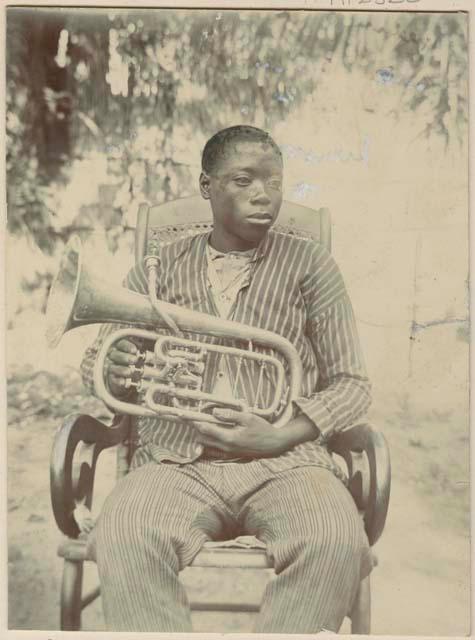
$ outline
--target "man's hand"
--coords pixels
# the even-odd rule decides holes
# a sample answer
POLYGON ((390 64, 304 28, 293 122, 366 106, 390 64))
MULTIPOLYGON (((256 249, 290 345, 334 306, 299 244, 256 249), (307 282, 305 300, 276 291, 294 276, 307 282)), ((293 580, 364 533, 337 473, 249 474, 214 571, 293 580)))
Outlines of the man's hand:
POLYGON ((276 429, 265 419, 248 412, 243 412, 226 409, 214 409, 213 414, 218 419, 224 421, 222 425, 218 424, 199 422, 194 423, 199 434, 197 439, 206 446, 212 447, 237 456, 255 458, 276 456, 284 452, 287 446, 286 439, 282 437, 282 430, 276 429))
POLYGON ((136 362, 138 350, 134 343, 126 339, 122 339, 113 346, 107 355, 106 362, 106 378, 109 389, 114 396, 122 396, 127 392, 126 383, 126 378, 130 378, 132 371, 131 366, 136 362))

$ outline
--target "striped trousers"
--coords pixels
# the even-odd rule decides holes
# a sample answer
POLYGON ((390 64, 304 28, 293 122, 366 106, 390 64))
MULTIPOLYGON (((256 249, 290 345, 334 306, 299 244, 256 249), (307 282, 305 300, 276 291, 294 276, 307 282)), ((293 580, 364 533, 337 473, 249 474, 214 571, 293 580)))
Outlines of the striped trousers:
POLYGON ((190 563, 206 540, 230 539, 243 534, 254 535, 264 542, 273 561, 276 575, 267 585, 254 631, 264 633, 315 633, 322 629, 336 632, 350 609, 360 581, 370 570, 369 545, 352 497, 342 482, 327 469, 309 466, 289 469, 275 474, 259 460, 234 463, 222 463, 200 460, 186 465, 148 463, 134 470, 119 482, 106 500, 91 538, 91 552, 98 565, 106 627, 114 631, 184 632, 192 630, 190 612, 185 591, 178 578, 178 572, 190 563))

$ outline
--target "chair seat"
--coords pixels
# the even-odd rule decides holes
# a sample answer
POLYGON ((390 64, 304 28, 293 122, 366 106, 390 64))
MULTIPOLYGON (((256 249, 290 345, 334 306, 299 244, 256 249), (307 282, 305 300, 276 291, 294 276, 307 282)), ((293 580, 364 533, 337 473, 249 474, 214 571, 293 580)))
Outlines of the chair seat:
MULTIPOLYGON (((196 556, 190 566, 206 568, 238 568, 261 569, 272 569, 273 565, 266 552, 265 545, 257 540, 252 547, 252 538, 244 536, 231 541, 215 542, 206 542, 201 550, 196 556)), ((94 559, 87 553, 87 535, 83 534, 77 539, 66 538, 60 545, 58 549, 58 556, 70 561, 90 561, 94 559)), ((372 562, 373 567, 377 565, 377 558, 373 550, 371 550, 372 562)))
MULTIPOLYGON (((258 541, 259 546, 250 547, 249 543, 244 546, 239 538, 233 541, 215 542, 206 542, 191 564, 192 567, 269 569, 273 566, 266 554, 265 546, 258 541)), ((83 534, 77 539, 66 538, 60 545, 58 549, 58 555, 65 559, 73 561, 89 561, 93 559, 87 551, 87 536, 83 534)))

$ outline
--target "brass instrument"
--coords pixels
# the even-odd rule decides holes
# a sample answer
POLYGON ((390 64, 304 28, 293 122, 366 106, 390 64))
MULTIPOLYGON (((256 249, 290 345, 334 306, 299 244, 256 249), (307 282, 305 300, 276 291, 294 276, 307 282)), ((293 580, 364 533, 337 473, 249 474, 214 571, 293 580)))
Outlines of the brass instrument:
MULTIPOLYGON (((73 237, 67 245, 56 277, 50 291, 47 310, 47 339, 50 347, 56 347, 65 331, 92 323, 108 323, 131 324, 132 328, 119 328, 106 337, 97 356, 94 369, 94 385, 97 394, 113 412, 141 416, 161 416, 174 420, 191 420, 220 423, 211 412, 216 407, 249 411, 268 419, 277 428, 287 423, 292 413, 292 401, 299 396, 302 377, 302 366, 296 349, 288 340, 272 332, 177 306, 157 299, 156 290, 158 258, 151 256, 146 259, 150 296, 144 295, 111 285, 91 271, 82 262, 82 247, 78 237, 73 237), (236 358, 236 371, 239 378, 243 367, 254 367, 255 375, 254 398, 251 403, 242 398, 221 397, 202 389, 207 359, 210 355, 216 357, 236 358), (125 338, 153 343, 153 348, 139 353, 131 377, 126 380, 126 386, 135 388, 138 393, 138 403, 128 402, 112 395, 105 382, 107 354, 117 341, 125 338), (245 343, 247 348, 211 343, 183 337, 184 332, 245 343), (276 386, 272 400, 266 404, 259 400, 263 379, 267 374, 276 386), (270 349, 280 355, 282 359, 254 350, 258 348, 270 349), (158 333, 165 329, 172 334, 158 333)), ((237 390, 237 378, 232 386, 237 390)))

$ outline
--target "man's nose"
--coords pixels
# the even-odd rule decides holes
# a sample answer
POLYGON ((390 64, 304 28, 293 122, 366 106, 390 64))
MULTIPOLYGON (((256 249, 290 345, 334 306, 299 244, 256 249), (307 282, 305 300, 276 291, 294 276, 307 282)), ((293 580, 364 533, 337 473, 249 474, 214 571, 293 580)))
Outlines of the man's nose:
POLYGON ((253 191, 251 196, 251 200, 253 203, 257 203, 261 204, 266 203, 270 203, 270 198, 268 194, 264 183, 260 181, 255 181, 253 191))

